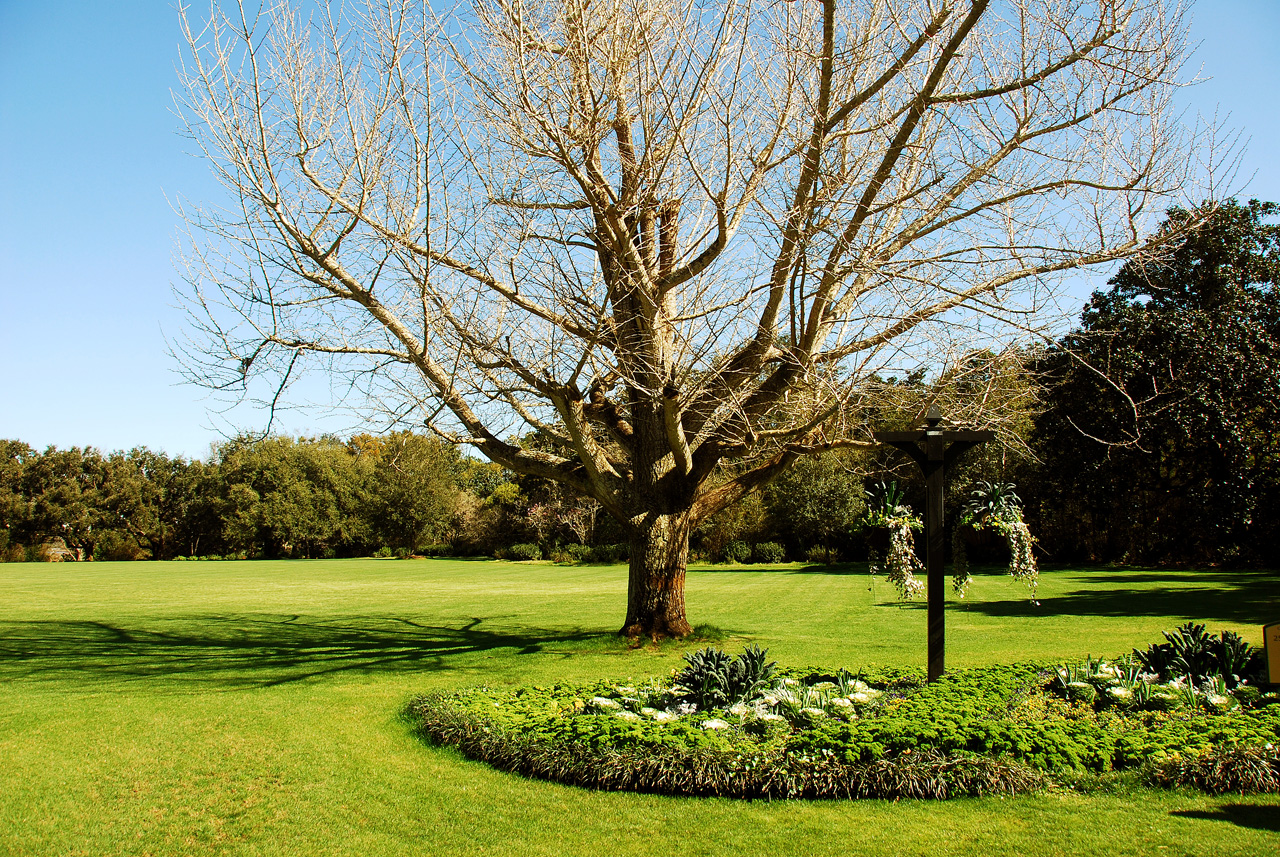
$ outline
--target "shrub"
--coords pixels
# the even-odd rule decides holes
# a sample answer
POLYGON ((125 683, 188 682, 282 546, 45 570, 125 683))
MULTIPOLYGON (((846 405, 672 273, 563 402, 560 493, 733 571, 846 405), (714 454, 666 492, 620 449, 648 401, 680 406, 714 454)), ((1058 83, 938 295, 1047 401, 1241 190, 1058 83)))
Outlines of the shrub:
POLYGON ((440 557, 453 555, 453 549, 451 545, 442 543, 421 545, 415 551, 418 555, 426 557, 440 557))
POLYGON ((837 550, 821 546, 813 546, 806 551, 806 561, 812 564, 832 564, 836 562, 838 558, 837 550))
POLYGON ((515 561, 527 561, 538 560, 542 558, 542 550, 537 544, 529 543, 516 543, 505 550, 508 558, 515 561))
POLYGON ((565 546, 560 550, 573 562, 586 562, 591 559, 593 552, 590 546, 580 544, 570 544, 565 546))
POLYGON ((1186 676, 1193 684, 1199 685, 1211 678, 1222 678, 1229 688, 1235 688, 1245 680, 1261 676, 1263 668, 1262 652, 1251 646, 1232 631, 1223 631, 1216 637, 1208 633, 1203 624, 1189 622, 1170 632, 1162 632, 1166 642, 1154 644, 1142 651, 1134 650, 1133 655, 1147 673, 1155 674, 1163 682, 1186 676))
POLYGON ((755 562, 765 564, 775 564, 782 563, 785 559, 785 552, 782 546, 775 542, 765 542, 754 545, 753 554, 755 562))
POLYGON ((394 554, 393 549, 384 545, 374 552, 373 557, 376 558, 391 558, 394 554))
POLYGON ((591 561, 602 564, 611 564, 627 560, 629 556, 629 546, 625 543, 601 545, 594 547, 591 554, 591 561))
POLYGON ((726 563, 736 563, 740 564, 749 562, 751 555, 751 548, 746 542, 734 540, 726 544, 722 551, 722 560, 726 563))
POLYGON ((1013 794, 1040 787, 1043 776, 1006 759, 992 759, 970 754, 945 754, 929 750, 852 766, 826 755, 812 757, 789 752, 783 745, 736 741, 711 730, 665 726, 665 737, 650 723, 597 713, 559 718, 565 723, 590 723, 590 733, 576 734, 550 729, 524 728, 512 720, 498 721, 489 714, 494 708, 475 710, 466 695, 435 694, 414 700, 407 711, 423 736, 506 771, 590 788, 746 798, 945 798, 962 795, 1013 794))

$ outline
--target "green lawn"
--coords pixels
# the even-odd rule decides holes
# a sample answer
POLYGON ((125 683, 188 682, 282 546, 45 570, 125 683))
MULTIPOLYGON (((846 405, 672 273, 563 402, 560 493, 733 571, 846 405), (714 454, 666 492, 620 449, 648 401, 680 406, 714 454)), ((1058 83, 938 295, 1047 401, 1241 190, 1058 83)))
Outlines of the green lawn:
MULTIPOLYGON (((653 675, 674 669, 687 645, 629 651, 609 635, 622 621, 626 568, 566 568, 481 561, 356 561, 0 565, 0 854, 270 854, 327 855, 510 854, 515 855, 932 854, 1265 855, 1280 853, 1280 797, 1209 797, 1187 792, 1051 793, 1011 799, 965 799, 948 802, 755 803, 592 792, 505 775, 416 740, 398 714, 410 696, 434 687, 653 675)), ((979 575, 969 599, 949 609, 949 663, 954 666, 1123 652, 1190 618, 1237 631, 1259 644, 1261 623, 1280 619, 1274 573, 1065 570, 1043 573, 1039 608, 1007 577, 979 575)), ((874 602, 866 574, 794 567, 764 571, 693 569, 688 578, 689 619, 723 628, 729 649, 758 641, 783 663, 840 666, 924 662, 924 606, 897 606, 885 581, 877 581, 874 602)))

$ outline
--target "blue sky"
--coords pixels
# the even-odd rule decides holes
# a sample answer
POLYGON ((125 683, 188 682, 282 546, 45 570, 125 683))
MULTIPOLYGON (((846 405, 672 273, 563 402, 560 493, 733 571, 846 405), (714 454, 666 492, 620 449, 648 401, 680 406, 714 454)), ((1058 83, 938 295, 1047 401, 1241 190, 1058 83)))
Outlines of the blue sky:
MULTIPOLYGON (((266 416, 249 412, 217 417, 203 391, 181 383, 164 338, 181 332, 183 322, 170 291, 175 278, 171 252, 180 224, 168 201, 177 196, 216 201, 221 195, 202 162, 190 156, 171 110, 179 36, 176 10, 165 0, 98 2, 83 0, 0 0, 0 438, 18 438, 36 447, 90 445, 106 450, 145 445, 174 454, 201 456, 230 424, 261 428, 266 416)), ((1212 80, 1184 93, 1188 113, 1224 116, 1250 140, 1240 177, 1250 180, 1242 195, 1280 201, 1280 3, 1275 0, 1203 0, 1196 9, 1193 38, 1202 44, 1194 60, 1212 80)), ((278 428, 298 432, 348 429, 351 416, 293 413, 278 428)))

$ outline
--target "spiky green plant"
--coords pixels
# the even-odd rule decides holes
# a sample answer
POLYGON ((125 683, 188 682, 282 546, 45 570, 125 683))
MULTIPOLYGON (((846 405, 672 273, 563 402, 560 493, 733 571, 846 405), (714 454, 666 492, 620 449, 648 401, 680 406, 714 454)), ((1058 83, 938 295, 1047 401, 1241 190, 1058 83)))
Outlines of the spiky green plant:
POLYGON ((692 702, 701 710, 721 708, 740 702, 748 702, 759 696, 768 687, 776 667, 776 662, 766 662, 767 650, 752 644, 735 657, 711 646, 685 655, 686 667, 675 677, 675 684, 685 689, 687 701, 692 702))

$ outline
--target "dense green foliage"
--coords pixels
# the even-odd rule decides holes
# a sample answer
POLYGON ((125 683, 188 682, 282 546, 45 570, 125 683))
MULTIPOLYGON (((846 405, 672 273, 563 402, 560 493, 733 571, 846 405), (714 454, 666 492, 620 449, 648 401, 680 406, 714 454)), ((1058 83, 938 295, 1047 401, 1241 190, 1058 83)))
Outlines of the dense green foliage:
MULTIPOLYGON (((710 731, 677 724, 656 735, 622 725, 610 717, 587 725, 582 718, 560 718, 567 727, 555 730, 551 721, 527 715, 500 724, 488 711, 469 710, 458 697, 440 694, 418 699, 408 709, 422 734, 505 770, 571 784, 614 790, 648 791, 680 795, 708 795, 757 798, 945 798, 965 795, 1016 794, 1040 785, 1042 779, 1033 771, 1010 762, 968 754, 947 756, 930 750, 864 765, 848 765, 821 753, 812 756, 726 737, 710 731)), ((552 688, 570 692, 583 690, 552 688)))
MULTIPOLYGON (((1274 203, 1223 204, 1167 257, 1131 261, 1085 307, 1081 326, 1047 354, 1040 366, 1047 376, 1045 408, 1031 441, 1045 465, 1022 487, 1034 489, 1034 502, 1028 497, 1033 529, 1058 557, 1149 562, 1223 562, 1276 564, 1280 556, 1280 434, 1280 279, 1280 226, 1274 225, 1278 209, 1274 203)), ((1176 229, 1204 212, 1172 210, 1164 229, 1176 229)))
POLYGON ((862 475, 848 460, 837 454, 828 453, 799 460, 771 486, 766 495, 766 506, 777 528, 800 544, 830 548, 857 528, 864 511, 862 475))
POLYGON ((783 547, 776 542, 761 542, 754 545, 752 552, 752 556, 755 562, 766 564, 777 564, 783 562, 785 558, 785 551, 783 547))
MULTIPOLYGON (((1053 670, 1031 664, 954 671, 930 685, 914 670, 869 670, 855 677, 843 671, 785 670, 777 680, 761 649, 749 648, 736 658, 712 648, 686 655, 686 666, 670 680, 633 686, 613 683, 508 689, 477 689, 430 695, 412 703, 411 712, 426 735, 507 769, 582 785, 752 797, 945 796, 1021 791, 1044 783, 1038 772, 1057 775, 1142 768, 1148 778, 1197 783, 1195 775, 1171 775, 1169 766, 1241 749, 1269 751, 1280 742, 1280 695, 1237 692, 1224 698, 1190 684, 1186 703, 1166 706, 1119 704, 1120 696, 1106 693, 1081 698, 1072 692, 1074 667, 1053 670)), ((1090 685, 1108 689, 1121 681, 1104 662, 1091 662, 1090 685)), ((1230 782, 1237 768, 1228 767, 1213 782, 1230 782)))
POLYGON ((42 454, 17 441, 0 442, 0 554, 7 559, 169 559, 176 556, 301 557, 369 554, 380 545, 409 551, 444 540, 452 526, 465 467, 454 446, 401 431, 384 437, 357 435, 346 444, 333 438, 234 440, 218 446, 208 461, 174 458, 142 448, 105 455, 92 448, 49 449, 42 454))
POLYGON ((705 711, 752 701, 766 689, 775 672, 776 662, 766 661, 766 651, 756 646, 750 646, 734 658, 717 648, 708 648, 685 655, 686 667, 675 676, 674 685, 683 690, 674 697, 705 711))
POLYGON ((221 503, 213 486, 216 468, 204 462, 172 459, 144 448, 104 455, 91 448, 49 449, 42 454, 17 441, 0 441, 0 552, 6 559, 43 559, 41 545, 53 540, 73 558, 136 559, 147 556, 166 557, 201 550, 201 540, 213 538, 205 545, 211 549, 222 545, 221 503))
POLYGON ((1216 635, 1207 632, 1204 625, 1189 622, 1172 632, 1164 632, 1165 642, 1154 644, 1142 651, 1135 650, 1134 656, 1144 671, 1166 681, 1184 677, 1195 685, 1212 678, 1219 678, 1231 689, 1247 681, 1259 682, 1264 677, 1263 652, 1247 644, 1239 635, 1231 631, 1223 631, 1216 635))

